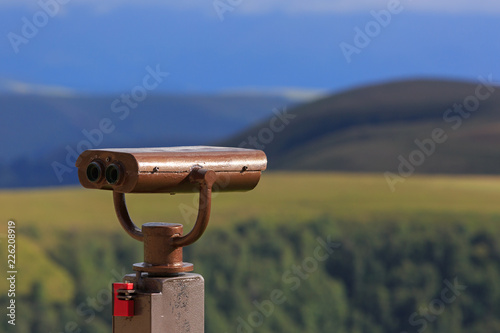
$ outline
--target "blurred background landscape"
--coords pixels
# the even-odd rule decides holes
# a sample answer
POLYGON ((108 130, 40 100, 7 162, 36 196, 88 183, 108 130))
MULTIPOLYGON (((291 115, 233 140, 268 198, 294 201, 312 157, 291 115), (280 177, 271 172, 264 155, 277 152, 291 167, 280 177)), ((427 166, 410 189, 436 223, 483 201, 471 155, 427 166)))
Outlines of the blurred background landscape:
MULTIPOLYGON (((206 280, 206 332, 500 332, 500 255, 498 222, 500 217, 500 92, 499 44, 495 42, 499 28, 500 4, 488 2, 374 1, 194 1, 176 4, 152 0, 139 4, 127 1, 0 1, 0 204, 2 265, 7 265, 7 221, 17 221, 17 326, 1 321, 0 326, 4 332, 109 332, 111 328, 110 283, 121 279, 142 256, 142 245, 126 236, 116 221, 110 192, 85 190, 79 186, 74 162, 81 151, 92 148, 198 145, 238 146, 265 150, 270 164, 256 189, 247 193, 221 194, 214 199, 210 229, 200 241, 185 250, 185 257, 206 280), (284 293, 286 301, 266 312, 262 307, 276 288, 284 293), (311 259, 319 245, 329 255, 323 260, 311 259)), ((131 195, 127 200, 135 222, 181 222, 188 230, 195 221, 196 197, 188 195, 131 195)), ((0 279, 0 302, 7 305, 7 279, 0 279)))

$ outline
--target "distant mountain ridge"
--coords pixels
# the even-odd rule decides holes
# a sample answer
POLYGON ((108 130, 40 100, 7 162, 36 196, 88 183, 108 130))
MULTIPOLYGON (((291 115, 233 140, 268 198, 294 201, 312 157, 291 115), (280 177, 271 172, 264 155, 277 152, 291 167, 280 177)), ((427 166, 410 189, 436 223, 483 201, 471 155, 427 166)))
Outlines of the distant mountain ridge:
POLYGON ((307 104, 290 109, 288 113, 295 116, 280 132, 275 131, 270 139, 271 120, 267 120, 242 133, 222 143, 226 145, 236 145, 251 146, 249 138, 257 138, 253 144, 265 150, 269 160, 269 168, 276 170, 329 170, 367 172, 390 172, 396 176, 407 176, 414 173, 495 174, 500 172, 500 87, 492 84, 490 76, 475 83, 424 79, 392 82, 350 90, 307 104), (438 143, 433 139, 433 134, 438 136, 438 143))
POLYGON ((273 109, 295 103, 284 97, 273 95, 257 95, 247 96, 234 94, 214 95, 151 95, 141 101, 131 103, 123 102, 121 94, 105 96, 58 96, 38 94, 0 94, 1 121, 0 128, 0 187, 53 186, 67 184, 75 184, 77 180, 73 164, 79 151, 91 148, 158 146, 166 146, 208 144, 235 134, 271 115, 273 109))
POLYGON ((27 95, 0 95, 3 120, 0 124, 2 136, 0 166, 0 188, 76 184, 77 180, 72 164, 79 150, 86 149, 86 142, 99 144, 90 148, 191 145, 212 144, 263 149, 268 156, 270 170, 296 170, 374 172, 388 173, 396 183, 415 173, 500 174, 500 88, 489 83, 490 79, 484 77, 481 82, 463 82, 425 79, 391 82, 344 91, 313 102, 295 106, 287 98, 267 96, 151 96, 130 111, 125 119, 120 119, 125 113, 113 112, 112 104, 115 97, 54 97, 27 95), (100 135, 96 132, 102 124, 114 130, 100 135), (53 168, 59 166, 60 174, 53 168))

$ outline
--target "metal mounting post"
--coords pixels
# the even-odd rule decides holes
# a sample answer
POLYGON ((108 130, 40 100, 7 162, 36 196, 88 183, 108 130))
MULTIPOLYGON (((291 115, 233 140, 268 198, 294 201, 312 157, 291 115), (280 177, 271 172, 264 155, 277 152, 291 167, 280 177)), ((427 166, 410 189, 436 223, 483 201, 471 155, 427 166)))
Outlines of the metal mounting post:
POLYGON ((198 183, 200 191, 199 210, 196 222, 192 230, 184 236, 181 224, 165 223, 147 223, 142 226, 142 230, 136 226, 129 216, 124 193, 113 192, 114 203, 117 216, 121 224, 128 234, 135 239, 144 242, 144 262, 134 264, 133 269, 138 273, 125 276, 123 282, 127 285, 134 286, 134 295, 127 298, 127 290, 118 289, 114 296, 115 302, 114 306, 113 333, 159 333, 204 332, 204 280, 200 274, 185 273, 193 270, 193 265, 182 261, 182 247, 192 244, 202 236, 209 222, 211 203, 211 190, 217 176, 213 171, 195 168, 189 178, 191 182, 198 183), (126 302, 133 302, 134 311, 116 315, 117 304, 126 308, 126 302))
POLYGON ((250 191, 258 184, 262 172, 267 168, 267 158, 263 151, 252 149, 220 147, 192 146, 194 147, 169 147, 110 149, 93 149, 82 152, 75 163, 78 168, 78 177, 82 186, 89 189, 112 190, 116 215, 121 225, 131 237, 144 243, 144 262, 133 264, 133 269, 136 273, 125 276, 122 283, 113 283, 113 333, 204 333, 204 281, 201 275, 190 273, 193 269, 193 264, 183 262, 182 248, 196 242, 203 234, 207 227, 210 216, 212 191, 228 192, 237 191, 250 191), (192 193, 193 190, 199 191, 199 202, 198 215, 194 226, 190 232, 183 234, 183 225, 174 223, 144 223, 140 229, 132 220, 128 212, 125 199, 125 193, 192 193))

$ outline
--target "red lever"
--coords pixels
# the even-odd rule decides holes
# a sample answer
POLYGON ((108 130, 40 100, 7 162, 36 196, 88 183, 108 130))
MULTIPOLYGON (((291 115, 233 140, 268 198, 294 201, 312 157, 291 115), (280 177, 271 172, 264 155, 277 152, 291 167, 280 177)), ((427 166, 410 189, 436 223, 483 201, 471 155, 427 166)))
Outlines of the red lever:
POLYGON ((113 316, 123 316, 127 317, 130 316, 134 316, 134 305, 135 303, 133 299, 135 292, 133 283, 113 283, 113 316))

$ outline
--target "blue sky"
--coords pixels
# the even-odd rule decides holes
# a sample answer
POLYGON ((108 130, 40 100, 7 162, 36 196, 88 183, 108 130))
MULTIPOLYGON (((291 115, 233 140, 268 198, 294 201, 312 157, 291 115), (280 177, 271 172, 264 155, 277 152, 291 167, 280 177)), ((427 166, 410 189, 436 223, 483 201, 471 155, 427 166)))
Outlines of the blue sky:
POLYGON ((145 68, 158 66, 170 75, 158 88, 158 92, 215 92, 241 90, 276 91, 287 89, 319 91, 335 91, 376 82, 419 77, 430 77, 475 80, 478 76, 492 74, 496 82, 500 76, 498 32, 500 27, 500 3, 491 1, 405 1, 259 0, 238 0, 144 1, 139 5, 136 1, 58 0, 27 1, 19 0, 0 0, 0 90, 67 94, 76 92, 95 93, 112 93, 129 90, 140 83, 146 73, 145 68), (36 31, 28 29, 31 23, 36 31), (350 52, 346 57, 346 46, 350 52))

